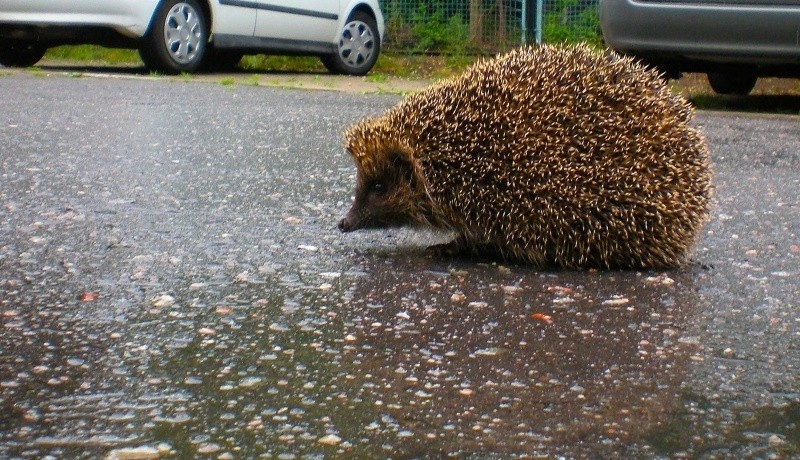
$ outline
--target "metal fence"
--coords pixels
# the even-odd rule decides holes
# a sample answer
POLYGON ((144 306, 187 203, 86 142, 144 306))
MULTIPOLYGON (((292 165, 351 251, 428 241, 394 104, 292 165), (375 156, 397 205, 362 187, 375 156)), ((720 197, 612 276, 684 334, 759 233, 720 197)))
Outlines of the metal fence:
POLYGON ((597 9, 598 0, 385 0, 381 3, 387 26, 387 39, 384 45, 388 50, 415 53, 457 53, 496 52, 524 43, 546 43, 586 41, 599 44, 601 40, 597 9))

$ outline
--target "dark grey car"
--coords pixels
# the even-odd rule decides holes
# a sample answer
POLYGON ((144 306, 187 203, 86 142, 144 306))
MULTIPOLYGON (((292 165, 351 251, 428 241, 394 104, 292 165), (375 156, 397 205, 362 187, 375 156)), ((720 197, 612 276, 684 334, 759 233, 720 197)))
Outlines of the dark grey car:
POLYGON ((800 0, 600 0, 600 21, 606 44, 617 51, 634 56, 661 69, 670 77, 678 78, 682 72, 703 72, 708 74, 709 83, 716 92, 723 94, 749 94, 759 76, 800 78, 800 0))

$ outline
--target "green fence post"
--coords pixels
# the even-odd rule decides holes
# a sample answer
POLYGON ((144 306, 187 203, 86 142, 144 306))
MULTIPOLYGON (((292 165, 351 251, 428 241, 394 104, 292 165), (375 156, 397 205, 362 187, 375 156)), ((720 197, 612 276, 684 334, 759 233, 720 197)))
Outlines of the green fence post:
POLYGON ((536 0, 535 23, 536 21, 535 30, 535 40, 536 44, 542 44, 543 37, 542 39, 543 9, 543 0, 536 0))
POLYGON ((521 26, 521 44, 524 45, 527 43, 527 25, 528 21, 527 16, 527 8, 528 0, 522 0, 521 12, 520 16, 521 26))

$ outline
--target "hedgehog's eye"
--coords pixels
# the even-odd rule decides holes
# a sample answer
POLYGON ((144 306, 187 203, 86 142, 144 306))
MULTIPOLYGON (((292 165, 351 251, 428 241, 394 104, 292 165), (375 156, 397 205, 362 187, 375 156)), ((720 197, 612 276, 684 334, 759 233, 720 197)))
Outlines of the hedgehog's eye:
POLYGON ((386 185, 382 182, 374 182, 371 187, 370 191, 373 195, 377 195, 380 196, 385 194, 387 190, 387 189, 386 185))

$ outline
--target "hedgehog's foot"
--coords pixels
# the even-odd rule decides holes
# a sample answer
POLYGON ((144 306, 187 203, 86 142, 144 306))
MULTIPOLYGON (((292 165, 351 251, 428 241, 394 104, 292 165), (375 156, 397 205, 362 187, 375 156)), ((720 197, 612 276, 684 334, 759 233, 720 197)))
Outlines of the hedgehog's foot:
POLYGON ((464 258, 472 258, 498 260, 503 258, 501 253, 494 244, 476 244, 469 242, 462 236, 458 236, 452 241, 448 243, 433 245, 428 247, 426 252, 435 257, 464 258))
POLYGON ((466 241, 462 237, 459 237, 448 243, 432 245, 426 248, 426 253, 432 256, 439 257, 459 257, 464 256, 467 251, 466 241))

